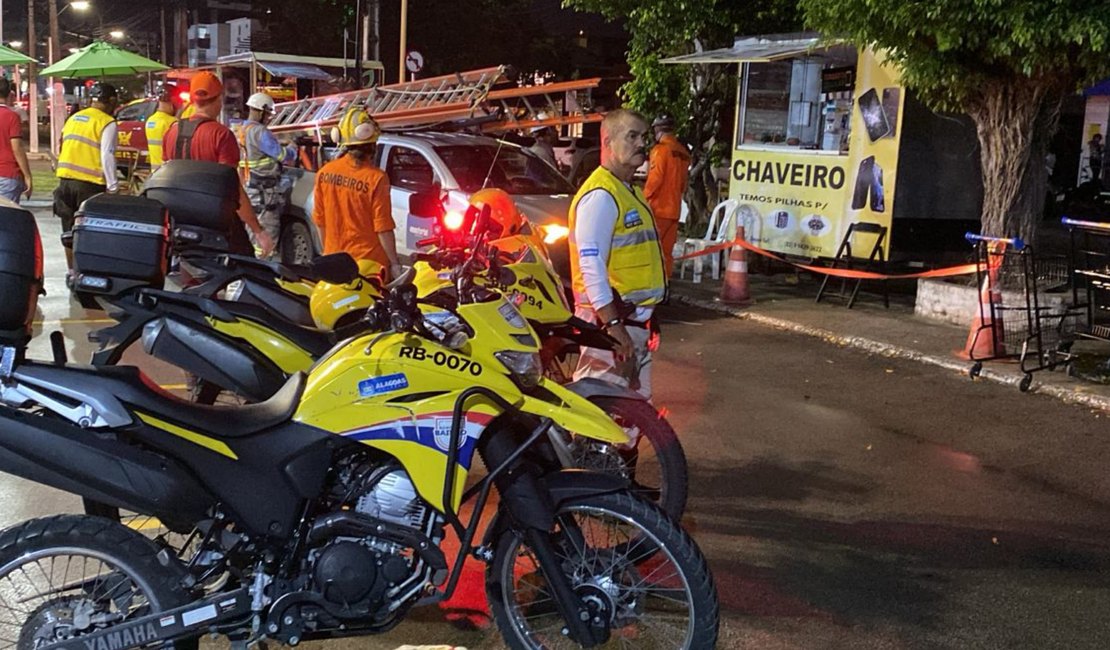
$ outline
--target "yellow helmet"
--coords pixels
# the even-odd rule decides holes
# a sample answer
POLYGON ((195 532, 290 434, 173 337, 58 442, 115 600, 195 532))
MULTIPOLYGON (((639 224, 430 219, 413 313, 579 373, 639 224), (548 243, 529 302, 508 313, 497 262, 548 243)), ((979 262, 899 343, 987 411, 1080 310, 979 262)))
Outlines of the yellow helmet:
POLYGON ((338 144, 345 147, 359 145, 376 143, 381 133, 380 126, 363 107, 353 106, 346 111, 337 126, 332 129, 332 139, 338 144))
POLYGON ((372 260, 358 260, 360 278, 345 284, 334 284, 321 281, 316 284, 310 298, 310 311, 317 328, 326 331, 330 331, 354 321, 381 296, 381 278, 383 266, 372 260))

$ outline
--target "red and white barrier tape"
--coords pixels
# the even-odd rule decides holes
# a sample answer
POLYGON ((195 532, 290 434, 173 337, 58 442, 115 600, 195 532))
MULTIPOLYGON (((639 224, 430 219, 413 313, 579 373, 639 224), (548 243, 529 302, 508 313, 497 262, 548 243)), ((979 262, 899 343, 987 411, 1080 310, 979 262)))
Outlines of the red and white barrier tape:
POLYGON ((696 252, 675 258, 675 262, 716 253, 727 250, 737 245, 756 254, 812 272, 842 278, 874 280, 893 280, 927 278, 950 277, 975 273, 977 269, 977 264, 967 264, 907 274, 884 274, 868 271, 817 266, 792 262, 772 252, 765 250, 741 239, 737 239, 733 241, 715 245, 696 252))

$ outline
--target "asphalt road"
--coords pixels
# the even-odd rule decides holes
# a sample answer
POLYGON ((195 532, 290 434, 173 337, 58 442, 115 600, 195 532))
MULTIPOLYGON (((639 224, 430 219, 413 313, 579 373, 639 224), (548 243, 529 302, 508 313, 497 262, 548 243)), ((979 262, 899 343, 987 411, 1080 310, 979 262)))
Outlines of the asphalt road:
MULTIPOLYGON (((1110 641, 1110 536, 1110 505, 1066 489, 1045 476, 1067 475, 1069 463, 1096 463, 1102 459, 1068 457, 1067 436, 1106 436, 1106 420, 1086 410, 927 367, 836 348, 816 340, 687 309, 666 308, 663 345, 655 370, 658 405, 666 407, 685 447, 691 470, 691 497, 684 523, 709 557, 723 602, 722 648, 1104 648, 1110 641)), ((482 608, 476 570, 471 585, 448 607, 419 612, 386 637, 315 645, 392 649, 403 643, 448 643, 473 649, 502 647, 487 621, 473 610, 482 608)), ((46 329, 63 329, 72 359, 88 359, 87 330, 103 325, 103 313, 85 312, 69 301, 61 284, 54 220, 40 219, 46 248, 50 293, 40 305, 46 329)), ((77 499, 0 475, 0 524, 6 525, 31 516, 78 509, 77 499)), ((154 379, 172 387, 182 381, 179 372, 152 366, 154 379)), ((42 335, 31 352, 47 357, 49 347, 42 335)))

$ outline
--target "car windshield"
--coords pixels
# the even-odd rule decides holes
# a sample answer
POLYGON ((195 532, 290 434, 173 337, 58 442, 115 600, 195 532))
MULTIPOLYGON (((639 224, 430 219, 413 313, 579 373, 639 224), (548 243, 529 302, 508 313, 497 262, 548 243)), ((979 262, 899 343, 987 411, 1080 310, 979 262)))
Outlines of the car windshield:
POLYGON ((435 147, 435 151, 446 164, 461 190, 472 193, 482 189, 488 173, 489 179, 488 186, 502 189, 512 195, 573 194, 574 189, 554 168, 530 152, 512 145, 481 144, 477 145, 447 145, 435 147))

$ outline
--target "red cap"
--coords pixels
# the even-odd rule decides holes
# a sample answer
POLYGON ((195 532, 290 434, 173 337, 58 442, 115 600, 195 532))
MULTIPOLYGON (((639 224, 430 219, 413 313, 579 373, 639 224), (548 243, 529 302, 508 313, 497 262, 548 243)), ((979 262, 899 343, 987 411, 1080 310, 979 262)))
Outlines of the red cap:
POLYGON ((201 71, 191 78, 190 85, 190 95, 192 99, 202 101, 217 97, 221 95, 223 90, 223 85, 217 76, 211 72, 207 71, 201 71))

